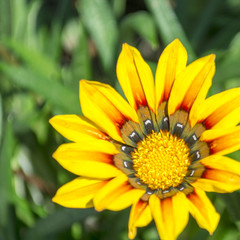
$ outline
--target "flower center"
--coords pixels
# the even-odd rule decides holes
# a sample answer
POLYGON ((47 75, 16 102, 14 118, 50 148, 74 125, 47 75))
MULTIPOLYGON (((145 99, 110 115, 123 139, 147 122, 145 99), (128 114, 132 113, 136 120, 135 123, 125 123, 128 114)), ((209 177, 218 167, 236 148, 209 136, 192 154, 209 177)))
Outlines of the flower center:
POLYGON ((160 130, 160 132, 154 132, 148 136, 138 143, 137 149, 132 153, 133 167, 135 171, 135 176, 137 177, 151 189, 163 189, 161 190, 167 189, 171 187, 175 187, 182 183, 188 171, 188 167, 191 163, 189 159, 189 149, 184 140, 172 135, 169 132, 160 130))

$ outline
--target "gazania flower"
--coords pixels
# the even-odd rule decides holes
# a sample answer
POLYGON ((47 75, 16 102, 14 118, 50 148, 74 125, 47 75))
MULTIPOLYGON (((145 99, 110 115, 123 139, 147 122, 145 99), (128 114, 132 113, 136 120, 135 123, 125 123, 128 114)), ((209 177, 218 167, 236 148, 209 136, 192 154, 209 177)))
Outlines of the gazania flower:
POLYGON ((83 113, 85 117, 74 115, 62 115, 53 117, 50 121, 54 128, 73 143, 67 143, 60 146, 52 156, 65 168, 79 177, 61 187, 54 196, 53 201, 63 206, 73 208, 89 208, 94 206, 98 212, 106 209, 118 211, 131 206, 129 221, 129 238, 133 239, 136 235, 136 229, 147 225, 154 219, 161 239, 171 240, 176 238, 184 229, 188 221, 189 213, 195 218, 199 226, 212 234, 216 228, 220 217, 205 192, 232 192, 240 188, 240 163, 224 156, 240 148, 240 126, 238 126, 240 113, 240 88, 231 89, 205 99, 215 72, 214 54, 201 58, 186 66, 187 60, 187 53, 179 40, 175 40, 165 48, 159 60, 155 76, 155 84, 150 68, 144 60, 138 50, 128 45, 124 44, 117 63, 117 76, 128 102, 123 99, 113 88, 108 85, 96 82, 80 80, 80 100, 83 113))

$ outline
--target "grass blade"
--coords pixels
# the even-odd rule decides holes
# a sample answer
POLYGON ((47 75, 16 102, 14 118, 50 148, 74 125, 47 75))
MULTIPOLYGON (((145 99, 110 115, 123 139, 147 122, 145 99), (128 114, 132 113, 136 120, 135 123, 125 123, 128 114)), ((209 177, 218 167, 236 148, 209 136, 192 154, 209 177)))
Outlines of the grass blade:
POLYGON ((5 131, 4 132, 3 142, 0 151, 0 194, 1 198, 0 211, 0 225, 4 226, 5 227, 7 226, 8 212, 9 203, 13 200, 14 193, 15 193, 13 188, 12 181, 11 160, 13 155, 14 149, 15 144, 12 130, 12 126, 11 122, 7 122, 5 131))
POLYGON ((188 40, 187 36, 186 36, 182 27, 178 20, 176 15, 171 6, 169 0, 145 0, 147 6, 152 13, 155 19, 161 36, 165 45, 169 44, 172 41, 176 38, 179 38, 183 44, 186 48, 188 52, 190 60, 191 61, 196 58, 194 51, 191 46, 190 42, 188 40))
POLYGON ((33 91, 38 94, 42 97, 48 102, 55 106, 56 108, 64 113, 80 114, 81 113, 79 105, 78 94, 78 89, 73 90, 63 86, 60 83, 38 74, 29 69, 19 66, 14 66, 3 63, 0 62, 0 69, 15 83, 20 86, 33 91))
POLYGON ((29 240, 36 239, 34 240, 51 239, 48 237, 52 236, 55 236, 71 226, 74 222, 83 220, 88 216, 92 215, 96 212, 92 209, 68 209, 64 208, 62 209, 57 211, 51 215, 44 219, 39 220, 34 227, 28 230, 24 238, 24 240, 29 240))
POLYGON ((97 49, 103 66, 105 71, 108 72, 113 68, 116 50, 116 46, 118 34, 116 23, 114 16, 109 4, 106 0, 83 0, 79 1, 78 8, 80 14, 81 14, 83 22, 95 44, 97 49))
POLYGON ((140 11, 139 12, 133 13, 126 16, 121 23, 121 34, 119 35, 123 35, 128 31, 132 29, 145 39, 151 44, 152 48, 156 48, 158 45, 157 31, 154 20, 153 19, 151 15, 148 12, 140 11))

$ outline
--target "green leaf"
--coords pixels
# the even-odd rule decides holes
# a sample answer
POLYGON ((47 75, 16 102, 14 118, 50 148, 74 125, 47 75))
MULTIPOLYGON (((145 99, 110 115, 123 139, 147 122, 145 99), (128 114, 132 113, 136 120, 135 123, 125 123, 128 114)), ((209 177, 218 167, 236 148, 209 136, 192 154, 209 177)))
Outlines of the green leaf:
POLYGON ((121 23, 120 27, 121 31, 120 36, 125 34, 127 30, 128 31, 133 29, 136 32, 142 37, 148 41, 151 44, 152 48, 156 48, 158 45, 157 31, 156 26, 154 20, 151 15, 148 12, 140 11, 139 12, 133 13, 126 16, 121 23))
POLYGON ((62 27, 64 24, 64 18, 66 17, 67 13, 67 12, 71 6, 71 1, 58 1, 57 3, 56 1, 56 6, 54 16, 51 25, 50 34, 46 36, 45 42, 44 43, 45 49, 47 49, 49 56, 53 56, 53 59, 59 60, 60 57, 61 59, 61 47, 62 27))
POLYGON ((188 52, 190 60, 191 61, 196 58, 195 54, 186 35, 185 34, 183 29, 180 23, 177 18, 177 17, 170 4, 170 0, 145 0, 147 6, 152 13, 154 17, 159 30, 159 32, 165 45, 169 44, 172 41, 176 38, 179 38, 180 40, 186 48, 188 52))
POLYGON ((5 64, 0 62, 0 70, 9 77, 12 81, 18 85, 34 92, 38 94, 42 97, 48 102, 50 103, 56 108, 60 110, 64 113, 80 114, 81 113, 79 105, 78 92, 77 88, 74 92, 73 90, 62 85, 58 82, 52 80, 29 69, 19 66, 13 66, 5 64))
POLYGON ((28 22, 27 20, 29 9, 28 9, 26 1, 22 0, 15 0, 11 1, 11 13, 14 18, 11 18, 12 34, 12 38, 17 40, 19 41, 26 40, 26 29, 28 29, 28 22))
POLYGON ((19 56, 27 65, 28 66, 35 71, 47 77, 55 77, 53 78, 59 77, 59 73, 60 71, 58 65, 53 62, 50 58, 39 51, 33 49, 28 47, 24 44, 10 39, 6 39, 4 42, 5 45, 13 50, 15 54, 19 56))
POLYGON ((1 144, 1 143, 3 132, 2 133, 3 129, 3 118, 2 103, 2 97, 0 94, 0 146, 1 144))
POLYGON ((193 29, 193 33, 192 40, 193 45, 197 47, 201 45, 204 40, 205 35, 206 37, 207 32, 211 25, 213 19, 216 13, 219 8, 219 5, 224 2, 219 2, 219 0, 211 0, 209 1, 208 1, 204 10, 201 16, 198 20, 198 23, 195 29, 193 29))
POLYGON ((83 22, 95 44, 97 49, 103 66, 105 71, 110 72, 114 65, 114 60, 116 52, 116 46, 118 35, 117 27, 116 22, 111 9, 107 0, 80 0, 78 6, 78 10, 81 15, 83 22))
POLYGON ((11 20, 10 8, 11 2, 9 1, 0 1, 0 38, 2 38, 10 35, 11 31, 11 23, 10 18, 11 20))
POLYGON ((78 43, 75 50, 74 49, 71 67, 72 68, 73 76, 74 81, 77 81, 84 78, 85 79, 91 79, 92 75, 92 70, 90 56, 87 39, 86 32, 81 22, 77 21, 76 23, 79 30, 79 38, 78 43))
POLYGON ((226 51, 224 56, 218 60, 217 65, 216 73, 215 77, 217 81, 225 83, 228 79, 233 78, 239 78, 240 76, 240 70, 239 66, 240 62, 240 33, 238 33, 232 41, 228 50, 229 51, 226 51))
POLYGON ((35 226, 27 231, 25 235, 24 240, 29 240, 36 239, 34 240, 50 239, 50 237, 62 232, 67 229, 71 227, 71 225, 75 222, 84 220, 87 216, 92 216, 96 212, 92 209, 69 209, 65 208, 55 212, 51 215, 44 219, 42 219, 37 222, 36 222, 35 226))
POLYGON ((220 198, 222 198, 225 203, 229 213, 235 223, 238 228, 239 232, 240 230, 240 204, 239 206, 240 193, 238 192, 232 192, 234 193, 224 194, 219 194, 220 198))
POLYGON ((0 194, 1 198, 0 211, 0 225, 7 227, 8 209, 9 205, 12 201, 15 193, 13 187, 13 183, 12 185, 13 178, 11 168, 11 161, 14 151, 15 142, 14 139, 12 129, 12 124, 11 122, 7 122, 5 127, 3 142, 0 151, 0 194))
POLYGON ((35 221, 34 216, 34 214, 31 209, 30 204, 27 200, 28 199, 22 199, 16 195, 14 199, 14 204, 16 209, 16 213, 18 218, 19 219, 25 224, 28 226, 33 226, 35 221))
POLYGON ((116 0, 112 0, 113 10, 114 14, 116 17, 117 18, 118 18, 123 15, 126 8, 126 0, 120 0, 122 1, 116 0))

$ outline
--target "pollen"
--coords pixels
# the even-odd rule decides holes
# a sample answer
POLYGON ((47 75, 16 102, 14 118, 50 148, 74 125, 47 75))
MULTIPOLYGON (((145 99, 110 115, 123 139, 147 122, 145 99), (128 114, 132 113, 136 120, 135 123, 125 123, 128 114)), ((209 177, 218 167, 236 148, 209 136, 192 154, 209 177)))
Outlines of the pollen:
POLYGON ((182 183, 187 173, 188 167, 191 163, 189 159, 189 149, 184 140, 172 135, 168 132, 159 131, 161 132, 154 132, 146 137, 142 141, 138 143, 138 147, 136 149, 132 154, 133 166, 134 171, 135 169, 135 176, 140 179, 142 183, 146 184, 149 188, 154 190, 159 189, 167 189, 171 187, 175 187, 182 183))

